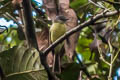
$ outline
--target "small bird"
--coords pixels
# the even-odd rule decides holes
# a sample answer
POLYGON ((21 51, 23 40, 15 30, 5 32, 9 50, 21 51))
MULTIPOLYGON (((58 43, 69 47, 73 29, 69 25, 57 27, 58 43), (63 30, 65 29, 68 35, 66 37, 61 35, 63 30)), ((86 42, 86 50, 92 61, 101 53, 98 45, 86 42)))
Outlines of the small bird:
POLYGON ((94 51, 95 55, 94 60, 98 62, 99 62, 99 59, 102 54, 102 57, 105 57, 106 51, 105 44, 101 41, 103 40, 99 40, 98 37, 99 37, 97 33, 93 33, 94 39, 92 43, 90 45, 90 49, 91 53, 90 60, 92 59, 93 53, 94 51), (101 54, 101 55, 100 56, 100 54, 101 54))
MULTIPOLYGON (((58 17, 57 15, 53 22, 52 26, 50 28, 50 39, 51 43, 55 42, 55 41, 63 35, 64 35, 66 31, 66 27, 65 23, 68 19, 62 15, 59 15, 58 17)), ((64 46, 64 41, 62 42, 56 46, 52 52, 53 52, 54 59, 53 62, 53 69, 52 67, 53 72, 58 73, 62 72, 61 71, 60 64, 60 56, 61 52, 64 52, 62 50, 64 46)))
POLYGON ((90 45, 91 54, 90 59, 91 61, 93 54, 94 51, 95 53, 95 57, 96 59, 100 57, 99 56, 98 48, 102 42, 102 41, 97 39, 97 33, 93 33, 94 39, 92 43, 90 45))

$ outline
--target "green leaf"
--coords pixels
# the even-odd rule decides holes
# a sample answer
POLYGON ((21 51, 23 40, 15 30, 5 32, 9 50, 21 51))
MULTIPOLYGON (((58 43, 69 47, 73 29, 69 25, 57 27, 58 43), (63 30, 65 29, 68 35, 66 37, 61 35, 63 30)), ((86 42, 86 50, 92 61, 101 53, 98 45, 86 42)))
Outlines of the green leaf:
POLYGON ((23 46, 23 44, 19 44, 21 45, 11 48, 10 49, 0 53, 0 64, 4 72, 7 77, 7 80, 47 80, 47 75, 45 71, 43 66, 41 65, 40 61, 39 54, 36 49, 32 48, 29 48, 29 49, 23 46))
POLYGON ((77 8, 81 6, 82 6, 88 2, 88 0, 77 0, 73 1, 70 5, 72 8, 77 8))
POLYGON ((78 53, 82 53, 80 54, 82 55, 84 59, 89 59, 89 58, 91 54, 91 52, 89 48, 89 44, 93 41, 90 39, 88 39, 84 37, 83 37, 79 38, 79 39, 76 50, 77 50, 78 53))
POLYGON ((75 63, 70 63, 65 65, 67 65, 67 66, 63 72, 62 72, 60 76, 61 76, 61 80, 78 80, 79 75, 81 68, 81 66, 79 64, 75 63))

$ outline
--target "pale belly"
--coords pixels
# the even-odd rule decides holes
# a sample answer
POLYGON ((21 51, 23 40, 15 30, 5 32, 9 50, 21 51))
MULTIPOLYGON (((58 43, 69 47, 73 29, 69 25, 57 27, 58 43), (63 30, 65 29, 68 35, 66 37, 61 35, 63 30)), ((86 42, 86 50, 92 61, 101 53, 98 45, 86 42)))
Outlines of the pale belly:
MULTIPOLYGON (((63 24, 62 25, 58 23, 58 24, 56 23, 56 24, 51 26, 51 28, 50 31, 51 33, 50 34, 51 34, 51 40, 53 44, 53 42, 56 41, 58 38, 60 38, 61 36, 64 35, 66 31, 65 25, 63 24), (55 25, 57 25, 55 26, 55 25), (57 27, 56 27, 57 26, 57 27)), ((64 44, 64 41, 62 43, 59 44, 54 48, 55 54, 56 52, 60 52, 61 48, 63 47, 64 44)))

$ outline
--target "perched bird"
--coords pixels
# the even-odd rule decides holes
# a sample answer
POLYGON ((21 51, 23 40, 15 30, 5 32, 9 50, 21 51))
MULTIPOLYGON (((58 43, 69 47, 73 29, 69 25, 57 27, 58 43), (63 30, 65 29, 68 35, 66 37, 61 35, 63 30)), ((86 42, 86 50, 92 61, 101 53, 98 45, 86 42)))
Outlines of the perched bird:
POLYGON ((99 56, 98 47, 102 42, 100 41, 102 40, 98 40, 97 37, 96 33, 93 33, 94 39, 93 41, 90 45, 91 54, 90 59, 91 61, 93 54, 94 51, 97 58, 99 58, 98 54, 99 56))
POLYGON ((90 49, 91 53, 90 60, 92 59, 93 53, 94 51, 95 55, 94 60, 98 62, 99 62, 99 59, 102 54, 102 57, 105 57, 106 51, 105 44, 101 41, 103 40, 99 40, 98 37, 99 37, 97 33, 93 33, 94 39, 92 43, 90 45, 90 49), (100 56, 100 54, 101 54, 101 55, 100 56))
MULTIPOLYGON (((65 23, 68 19, 61 15, 58 16, 57 15, 53 22, 52 26, 50 28, 50 39, 51 43, 55 42, 55 41, 63 35, 64 35, 66 31, 66 27, 65 23)), ((53 51, 52 51, 54 56, 53 65, 53 70, 52 68, 53 72, 58 73, 62 72, 61 71, 60 64, 60 58, 61 52, 64 52, 62 51, 64 46, 64 41, 62 42, 55 47, 53 51)))

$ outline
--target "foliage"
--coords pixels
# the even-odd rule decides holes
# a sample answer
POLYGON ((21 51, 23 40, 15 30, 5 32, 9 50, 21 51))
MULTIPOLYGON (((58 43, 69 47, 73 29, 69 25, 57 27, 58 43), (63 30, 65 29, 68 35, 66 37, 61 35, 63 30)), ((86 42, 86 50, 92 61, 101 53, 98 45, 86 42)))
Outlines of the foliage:
MULTIPOLYGON (((120 59, 117 57, 120 57, 119 50, 120 52, 119 46, 120 48, 120 20, 119 22, 120 17, 119 15, 115 15, 107 18, 104 18, 100 20, 95 22, 96 24, 90 25, 80 31, 80 33, 78 41, 76 48, 76 52, 82 56, 82 61, 85 65, 88 71, 92 78, 96 80, 95 78, 102 80, 107 80, 109 76, 110 78, 115 78, 113 77, 117 75, 115 71, 119 68, 120 64, 119 65, 120 59), (97 46, 98 50, 97 51, 90 47, 90 44, 94 42, 95 41, 96 39, 96 41, 93 46, 97 44, 99 44, 99 46, 97 46), (105 23, 105 27, 100 30, 98 27, 103 27, 98 25, 97 23, 101 22, 105 23), (93 55, 91 60, 89 59, 91 55, 92 51, 93 49, 93 55), (97 39, 93 34, 94 32, 97 37, 97 39), (112 73, 109 72, 112 71, 112 73), (106 21, 103 20, 108 20, 106 21)), ((45 70, 40 61, 39 54, 36 49, 32 48, 26 48, 26 44, 25 40, 21 40, 19 36, 20 35, 23 33, 19 33, 18 30, 19 25, 14 21, 16 20, 20 22, 20 18, 19 15, 16 11, 16 10, 13 6, 11 0, 2 0, 4 1, 0 1, 0 18, 4 18, 7 22, 8 21, 12 20, 18 25, 14 25, 8 26, 8 33, 7 31, 1 34, 0 35, 0 65, 2 68, 7 80, 47 80, 48 78, 47 74, 45 70), (11 15, 13 18, 7 15, 7 14, 11 15), (10 42, 7 38, 11 38, 10 42), (15 18, 15 20, 14 20, 12 19, 15 18)), ((80 24, 83 22, 87 21, 88 19, 93 17, 93 16, 102 12, 107 8, 109 12, 110 11, 116 10, 115 5, 116 5, 114 0, 110 0, 112 4, 114 2, 114 6, 107 2, 105 2, 101 0, 93 0, 93 3, 89 2, 89 0, 70 0, 70 7, 76 12, 78 19, 78 24, 80 24), (98 2, 104 6, 104 9, 100 7, 100 6, 97 2, 98 2), (99 5, 99 6, 95 6, 98 5, 99 5)), ((57 76, 63 80, 76 80, 80 77, 79 74, 83 67, 76 63, 76 59, 73 63, 67 63, 70 61, 68 61, 65 56, 63 63, 66 63, 62 64, 63 70, 61 74, 57 75, 57 76)), ((51 21, 46 19, 48 19, 46 14, 42 6, 42 3, 41 5, 36 1, 32 0, 32 3, 35 4, 33 9, 32 7, 32 9, 36 14, 33 18, 36 27, 36 32, 39 31, 39 32, 45 30, 43 29, 51 25, 51 21), (41 12, 40 14, 38 11, 39 9, 41 12)), ((42 38, 37 42, 41 44, 40 48, 42 51, 45 45, 46 48, 46 45, 42 44, 42 40, 43 38, 45 44, 47 42, 44 34, 43 36, 42 32, 40 36, 37 35, 37 38, 42 38)), ((83 79, 87 79, 87 77, 85 73, 83 71, 82 76, 83 79)), ((117 10, 120 10, 118 9, 119 7, 117 3, 117 5, 117 10)), ((3 25, 6 26, 6 24, 3 25)))
POLYGON ((41 64, 39 58, 38 52, 34 49, 28 49, 23 46, 23 44, 18 45, 20 46, 15 46, 12 48, 10 48, 10 49, 0 53, 0 62, 1 62, 0 64, 3 69, 4 72, 7 78, 7 80, 20 80, 20 79, 24 80, 28 79, 33 80, 39 79, 37 80, 43 79, 41 80, 46 80, 47 76, 45 72, 44 68, 41 64))

